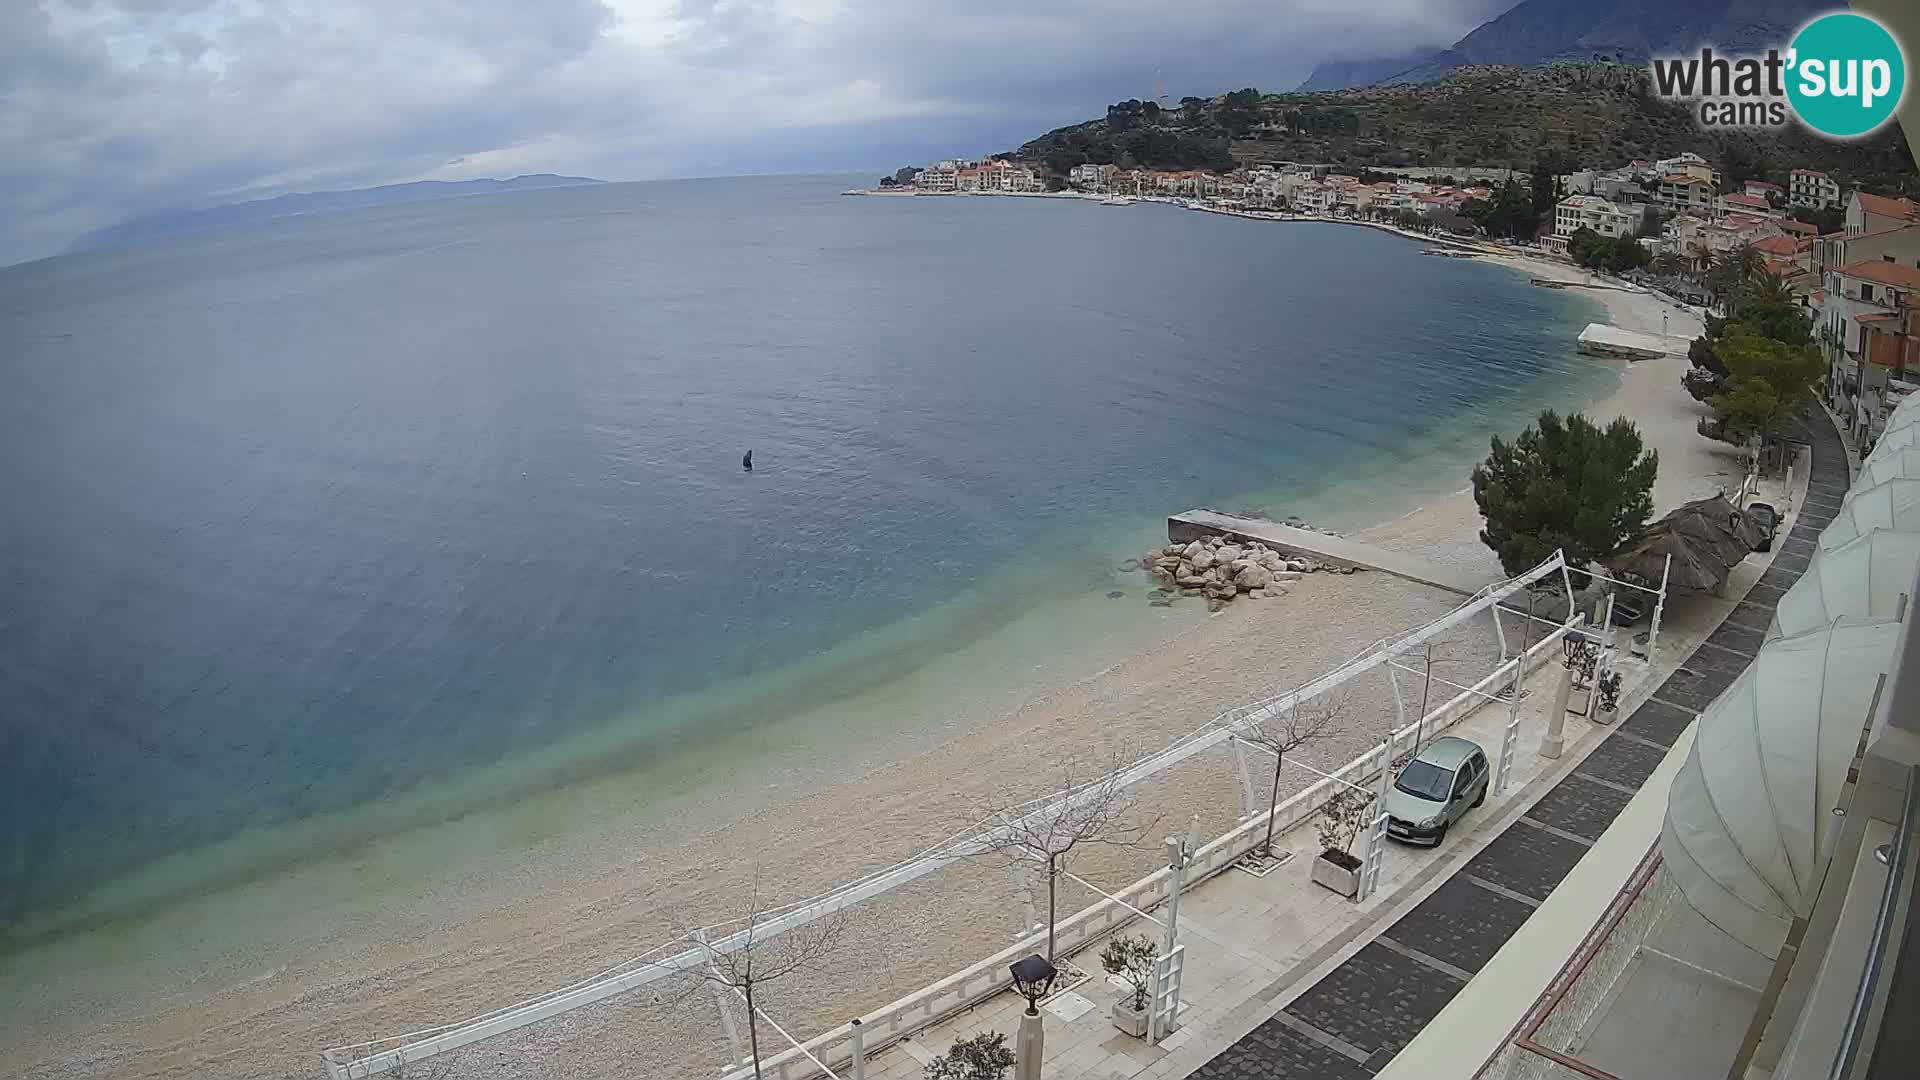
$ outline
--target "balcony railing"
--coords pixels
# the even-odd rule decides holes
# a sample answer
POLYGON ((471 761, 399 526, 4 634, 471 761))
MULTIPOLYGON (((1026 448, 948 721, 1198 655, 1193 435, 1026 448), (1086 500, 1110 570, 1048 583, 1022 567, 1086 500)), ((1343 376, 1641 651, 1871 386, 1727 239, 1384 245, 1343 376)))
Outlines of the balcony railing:
POLYGON ((1564 967, 1525 1016, 1500 1051, 1479 1070, 1474 1080, 1622 1080, 1618 1077, 1574 1056, 1574 1043, 1622 977, 1678 891, 1660 872, 1662 864, 1657 843, 1646 855, 1564 967))
POLYGON ((1871 1024, 1876 998, 1897 922, 1895 915, 1900 899, 1908 890, 1914 863, 1913 832, 1920 823, 1920 767, 1908 766, 1904 807, 1898 830, 1887 859, 1888 873, 1876 911, 1865 964, 1828 1080, 1851 1080, 1856 1074, 1862 1051, 1870 1046, 1877 1034, 1878 1024, 1871 1024))

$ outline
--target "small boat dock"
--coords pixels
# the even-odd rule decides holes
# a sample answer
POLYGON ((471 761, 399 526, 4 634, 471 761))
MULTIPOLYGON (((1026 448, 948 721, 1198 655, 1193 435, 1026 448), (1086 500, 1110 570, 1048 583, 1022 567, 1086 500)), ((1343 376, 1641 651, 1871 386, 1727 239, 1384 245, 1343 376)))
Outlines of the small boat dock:
POLYGON ((1245 540, 1257 540, 1285 553, 1296 554, 1322 564, 1383 572, 1418 584, 1438 588, 1470 597, 1490 582, 1414 556, 1385 549, 1364 542, 1258 519, 1241 517, 1198 508, 1168 518, 1168 541, 1181 544, 1205 536, 1219 534, 1245 540))

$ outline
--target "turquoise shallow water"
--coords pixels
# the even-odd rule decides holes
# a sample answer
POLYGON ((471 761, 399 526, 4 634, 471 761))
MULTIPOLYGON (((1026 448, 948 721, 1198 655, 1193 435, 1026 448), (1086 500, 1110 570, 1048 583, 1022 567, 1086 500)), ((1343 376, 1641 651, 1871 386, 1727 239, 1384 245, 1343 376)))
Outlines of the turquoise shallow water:
POLYGON ((839 198, 843 180, 787 179, 610 185, 326 216, 0 270, 0 452, 10 464, 0 523, 0 807, 13 825, 0 840, 0 920, 14 935, 158 900, 318 848, 606 771, 694 757, 853 690, 881 687, 931 657, 1004 631, 1042 604, 1066 604, 1083 653, 1116 628, 1084 606, 1175 509, 1249 506, 1350 527, 1383 519, 1464 483, 1465 464, 1533 408, 1587 398, 1616 375, 1572 351, 1592 304, 1498 267, 1423 258, 1412 241, 1346 226, 1260 224, 1163 208, 1036 200, 839 198), (142 889, 98 889, 145 867, 142 889), (233 858, 191 860, 225 842, 233 858))

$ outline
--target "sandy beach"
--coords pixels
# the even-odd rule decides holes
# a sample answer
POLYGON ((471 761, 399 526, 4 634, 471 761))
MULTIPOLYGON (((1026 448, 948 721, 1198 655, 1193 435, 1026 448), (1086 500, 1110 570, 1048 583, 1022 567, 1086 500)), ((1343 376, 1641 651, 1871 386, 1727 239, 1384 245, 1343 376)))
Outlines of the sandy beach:
MULTIPOLYGON (((1287 690, 1392 633, 1440 616, 1461 598, 1377 574, 1312 574, 1277 601, 1240 600, 1215 617, 1189 599, 1167 614, 1145 607, 1146 576, 1134 574, 1111 610, 1141 620, 1122 657, 1084 654, 1021 678, 1040 689, 1014 700, 969 692, 963 671, 950 673, 954 717, 945 736, 837 762, 796 756, 788 769, 732 777, 742 799, 686 794, 669 820, 625 820, 610 810, 651 777, 612 777, 551 796, 535 829, 527 817, 475 815, 427 839, 400 837, 153 918, 106 941, 71 941, 20 959, 46 973, 49 990, 32 1013, 8 1021, 0 1073, 25 1076, 268 1077, 320 1075, 318 1049, 453 1021, 564 984, 749 906, 790 902, 902 859, 978 819, 987 804, 1048 793, 1071 761, 1083 772, 1167 743, 1230 707, 1287 690), (264 938, 286 918, 283 948, 236 956, 211 935, 242 920, 264 938), (411 870, 422 844, 515 854, 416 875, 411 870), (116 951, 152 947, 144 966, 116 977, 72 975, 116 951), (310 926, 293 924, 289 899, 331 896, 310 926)), ((831 962, 768 987, 762 1005, 801 1038, 1003 948, 1026 922, 1025 883, 1001 861, 963 863, 857 909, 831 962)), ((450 1076, 716 1075, 727 1049, 706 989, 673 980, 475 1046, 449 1058, 450 1076)), ((1655 513, 1740 481, 1734 449, 1695 434, 1701 407, 1680 390, 1685 342, 1700 330, 1697 316, 1647 292, 1594 289, 1616 326, 1675 336, 1677 354, 1627 367, 1615 391, 1586 410, 1598 421, 1628 415, 1661 457, 1655 513)), ((1143 847, 1100 847, 1075 865, 1075 873, 1113 889, 1158 862, 1157 839, 1196 813, 1211 836, 1242 814, 1239 785, 1225 752, 1215 751, 1141 785, 1135 820, 1154 823, 1143 847)), ((1494 579, 1499 566, 1478 539, 1479 513, 1463 488, 1363 536, 1494 579)), ((1335 766, 1374 744, 1393 711, 1383 676, 1343 700, 1343 732, 1302 751, 1315 765, 1335 766)), ((1497 654, 1490 629, 1475 625, 1443 645, 1448 679, 1484 674, 1497 654)), ((1501 254, 1484 258, 1535 276, 1584 281, 1570 266, 1501 254)), ((882 682, 862 708, 883 717, 889 684, 882 682)), ((1091 899, 1077 887, 1062 897, 1063 914, 1091 899)))

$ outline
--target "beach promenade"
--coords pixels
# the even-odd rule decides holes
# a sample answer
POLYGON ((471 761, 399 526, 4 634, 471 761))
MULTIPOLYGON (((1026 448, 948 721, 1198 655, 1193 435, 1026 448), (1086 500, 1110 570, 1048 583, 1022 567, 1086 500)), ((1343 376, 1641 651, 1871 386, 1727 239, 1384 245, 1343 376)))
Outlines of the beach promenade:
MULTIPOLYGON (((1568 717, 1566 751, 1556 760, 1538 754, 1559 666, 1547 663, 1527 679, 1521 709, 1521 751, 1510 788, 1464 819, 1437 850, 1390 845, 1378 892, 1356 905, 1306 880, 1319 844, 1309 828, 1286 833, 1287 866, 1261 879, 1234 870, 1208 880, 1182 897, 1178 940, 1187 947, 1185 1000, 1180 1029, 1157 1044, 1123 1035, 1108 1017, 1124 986, 1098 976, 1047 1002, 1045 1075, 1051 1080, 1306 1078, 1356 1080, 1381 1073, 1534 915, 1673 755, 1685 754, 1692 720, 1749 662, 1773 605, 1808 565, 1811 539, 1832 518, 1848 480, 1846 453, 1827 418, 1813 409, 1806 429, 1811 465, 1803 458, 1782 545, 1737 567, 1725 597, 1688 596, 1674 603, 1651 661, 1621 660, 1629 679, 1618 726, 1607 727, 1568 717)), ((954 1040, 983 1030, 1014 1032, 1024 1002, 1007 993, 872 1058, 865 1076, 882 1080, 912 1080, 954 1040)), ((1449 731, 1497 748, 1505 709, 1479 709, 1449 731)), ((1516 1016, 1483 1018, 1496 1042, 1516 1016)), ((1160 936, 1161 928, 1138 919, 1128 931, 1160 936)), ((1479 1066, 1479 1059, 1456 1061, 1462 1076, 1479 1066)), ((1544 958, 1548 977, 1564 953, 1544 958)), ((1098 971, 1089 951, 1079 966, 1098 971)), ((1576 898, 1605 905, 1605 896, 1576 898)))

